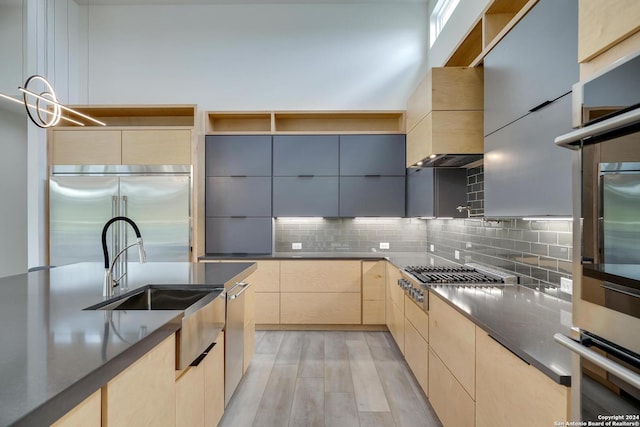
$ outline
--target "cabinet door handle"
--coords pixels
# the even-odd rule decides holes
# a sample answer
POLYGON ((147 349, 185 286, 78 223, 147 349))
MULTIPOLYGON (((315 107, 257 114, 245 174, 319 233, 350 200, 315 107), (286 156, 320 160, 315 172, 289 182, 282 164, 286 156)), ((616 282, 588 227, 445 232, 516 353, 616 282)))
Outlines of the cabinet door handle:
POLYGON ((311 178, 315 176, 316 175, 308 174, 302 174, 297 176, 300 178, 311 178))
POLYGON ((247 178, 247 175, 232 175, 229 177, 234 178, 247 178))
POLYGON ((379 174, 366 174, 365 177, 367 178, 371 178, 380 177, 383 175, 379 174))
POLYGON ((192 362, 191 361, 190 366, 197 367, 204 359, 217 343, 214 342, 201 354, 192 362))
POLYGON ((545 100, 547 101, 544 101, 538 105, 529 110, 529 112, 534 112, 539 110, 545 107, 553 102, 554 101, 549 100, 545 100))

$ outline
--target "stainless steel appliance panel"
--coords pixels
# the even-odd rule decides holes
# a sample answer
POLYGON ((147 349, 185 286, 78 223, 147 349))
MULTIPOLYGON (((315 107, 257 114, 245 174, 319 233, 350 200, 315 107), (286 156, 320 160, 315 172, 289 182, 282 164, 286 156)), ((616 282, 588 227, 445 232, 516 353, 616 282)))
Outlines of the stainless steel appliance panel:
MULTIPOLYGON (((74 263, 90 261, 102 261, 101 234, 104 224, 116 214, 116 207, 118 191, 118 177, 106 176, 63 177, 51 177, 49 185, 49 197, 50 211, 49 215, 50 233, 49 251, 50 255, 49 264, 57 266, 74 263)), ((109 235, 107 241, 112 241, 109 235)))
MULTIPOLYGON (((610 264, 640 264, 640 218, 638 214, 640 210, 640 172, 633 172, 627 173, 621 172, 602 176, 603 220, 603 236, 604 262, 610 264)), ((625 164, 619 164, 619 168, 623 168, 625 164)))
MULTIPOLYGON (((135 176, 120 178, 121 214, 133 218, 140 229, 149 261, 188 261, 190 250, 190 182, 189 176, 135 176)), ((127 241, 132 243, 136 240, 132 230, 128 229, 127 241)))

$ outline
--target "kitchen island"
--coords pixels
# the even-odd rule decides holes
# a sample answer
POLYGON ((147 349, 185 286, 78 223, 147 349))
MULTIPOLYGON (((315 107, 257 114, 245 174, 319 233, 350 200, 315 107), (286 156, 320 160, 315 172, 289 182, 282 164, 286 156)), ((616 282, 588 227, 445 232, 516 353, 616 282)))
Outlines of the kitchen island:
MULTIPOLYGON (((0 425, 50 425, 180 328, 183 311, 177 310, 140 311, 136 310, 84 310, 106 300, 102 295, 104 269, 102 263, 80 263, 0 279, 0 336, 4 344, 0 347, 0 425)), ((167 263, 129 264, 127 275, 116 294, 127 292, 151 284, 227 287, 243 279, 255 270, 254 263, 212 263, 167 263)))

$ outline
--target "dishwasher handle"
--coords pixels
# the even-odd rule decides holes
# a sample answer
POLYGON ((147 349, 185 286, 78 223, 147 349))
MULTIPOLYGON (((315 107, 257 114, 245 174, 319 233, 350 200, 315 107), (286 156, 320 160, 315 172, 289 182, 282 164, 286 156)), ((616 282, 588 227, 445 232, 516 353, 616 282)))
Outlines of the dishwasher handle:
POLYGON ((251 284, 242 282, 240 282, 236 284, 228 291, 227 292, 227 300, 233 300, 239 297, 240 296, 251 287, 251 284), (231 293, 237 288, 242 288, 236 293, 231 293))

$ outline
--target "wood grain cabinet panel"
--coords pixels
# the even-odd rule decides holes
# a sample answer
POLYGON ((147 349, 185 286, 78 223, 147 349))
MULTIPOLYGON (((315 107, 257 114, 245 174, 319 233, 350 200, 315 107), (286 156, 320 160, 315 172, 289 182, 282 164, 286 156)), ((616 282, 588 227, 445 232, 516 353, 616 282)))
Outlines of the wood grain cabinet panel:
MULTIPOLYGON (((448 369, 447 367, 431 348, 429 348, 428 377, 429 389, 429 400, 444 427, 474 427, 475 423, 475 404, 473 400, 448 369)), ((519 425, 519 418, 515 418, 510 425, 519 425)), ((468 363, 473 364, 473 359, 469 359, 468 363)))
POLYGON ((385 324, 386 272, 386 261, 362 261, 362 294, 363 324, 385 324))
POLYGON ((428 344, 425 340, 406 317, 404 330, 405 336, 404 342, 405 348, 404 356, 416 379, 427 396, 428 396, 428 368, 429 354, 428 344))
POLYGON ((101 427, 101 390, 98 390, 91 395, 62 417, 51 425, 53 427, 101 427))
POLYGON ((204 426, 204 413, 205 409, 204 394, 204 366, 202 365, 188 367, 176 381, 176 427, 197 427, 204 426))
POLYGON ((353 293, 343 292, 339 293, 329 292, 321 292, 317 293, 308 292, 304 293, 281 293, 281 311, 280 320, 282 324, 361 324, 361 297, 360 293, 353 293))
POLYGON ((252 286, 244 292, 245 297, 244 300, 245 307, 244 308, 244 338, 243 371, 243 375, 248 368, 255 353, 255 326, 256 322, 255 309, 255 286, 252 286))
POLYGON ((640 14, 640 2, 633 0, 579 0, 579 9, 578 61, 583 62, 587 61, 624 39, 640 30, 640 22, 638 18, 640 14))
POLYGON ((429 345, 459 382, 471 398, 475 398, 475 377, 476 373, 474 361, 476 356, 475 325, 450 306, 434 293, 430 291, 429 300, 429 345))
POLYGON ((114 427, 138 425, 173 426, 176 420, 175 367, 175 336, 171 335, 117 376, 102 388, 102 427, 114 427))
POLYGON ((555 422, 569 419, 570 389, 555 382, 538 370, 520 359, 490 337, 481 328, 476 328, 477 357, 476 362, 476 427, 506 427, 516 425, 524 427, 551 426, 555 422))
POLYGON ((204 400, 205 404, 204 411, 204 425, 207 427, 213 427, 217 426, 224 412, 224 332, 220 332, 215 345, 209 352, 203 362, 204 368, 204 400))
POLYGON ((264 293, 257 292, 255 295, 255 323, 259 325, 264 324, 280 324, 280 292, 264 293))
POLYGON ((361 293, 361 261, 323 261, 304 260, 306 261, 281 261, 280 274, 280 292, 356 292, 361 293))
POLYGON ((67 130, 69 131, 55 130, 51 132, 53 136, 52 145, 52 164, 57 165, 89 165, 93 164, 108 165, 121 164, 121 131, 111 130, 98 131, 94 130, 83 131, 67 130))
POLYGON ((420 307, 412 299, 405 295, 405 315, 406 319, 410 322, 423 339, 427 342, 429 341, 429 326, 428 322, 429 322, 427 313, 420 307))
POLYGON ((397 304, 388 299, 387 304, 386 318, 387 326, 390 332, 402 354, 405 354, 405 347, 404 316, 397 304))
POLYGON ((122 164, 160 164, 187 165, 191 164, 191 130, 122 130, 122 164))

